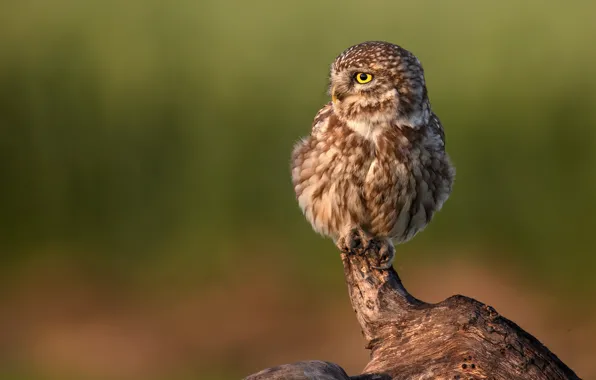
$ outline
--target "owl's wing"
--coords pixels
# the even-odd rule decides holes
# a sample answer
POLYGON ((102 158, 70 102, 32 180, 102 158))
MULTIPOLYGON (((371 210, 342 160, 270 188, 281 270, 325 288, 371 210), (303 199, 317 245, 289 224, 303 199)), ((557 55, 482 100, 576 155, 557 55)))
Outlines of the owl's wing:
POLYGON ((433 134, 437 135, 440 137, 443 147, 445 147, 445 142, 446 144, 444 130, 440 121, 440 120, 436 114, 432 113, 431 114, 429 122, 429 128, 432 130, 433 134))
POLYGON ((312 129, 311 133, 321 132, 325 131, 327 126, 329 117, 333 114, 333 107, 332 102, 329 102, 320 109, 317 113, 313 121, 312 125, 312 129))

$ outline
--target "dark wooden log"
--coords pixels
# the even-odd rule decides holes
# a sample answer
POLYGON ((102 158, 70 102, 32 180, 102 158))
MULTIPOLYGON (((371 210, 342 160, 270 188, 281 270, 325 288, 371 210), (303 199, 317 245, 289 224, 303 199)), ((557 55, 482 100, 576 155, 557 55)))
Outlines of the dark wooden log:
POLYGON ((577 375, 534 337, 509 320, 501 316, 491 307, 468 297, 456 295, 436 304, 428 304, 417 299, 408 293, 394 269, 380 270, 375 268, 380 262, 378 245, 373 244, 362 254, 342 254, 344 272, 352 305, 367 343, 366 348, 371 350, 371 358, 361 375, 348 377, 341 367, 331 363, 314 361, 290 364, 265 370, 245 378, 251 380, 296 379, 352 380, 421 379, 454 379, 531 380, 580 379, 577 375))
POLYGON ((341 367, 332 363, 320 361, 304 361, 302 362, 292 363, 266 369, 258 373, 251 375, 246 379, 253 380, 281 380, 285 379, 300 380, 320 379, 321 380, 350 380, 350 378, 341 367))

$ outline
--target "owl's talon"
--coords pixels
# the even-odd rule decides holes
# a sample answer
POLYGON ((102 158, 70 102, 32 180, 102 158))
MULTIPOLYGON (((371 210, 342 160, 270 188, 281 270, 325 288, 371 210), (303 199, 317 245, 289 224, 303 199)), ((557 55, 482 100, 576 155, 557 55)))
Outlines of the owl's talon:
POLYGON ((372 268, 380 270, 386 270, 392 267, 393 263, 391 259, 390 261, 385 262, 378 266, 374 265, 371 265, 372 268))
POLYGON ((378 243, 378 251, 379 265, 371 265, 374 269, 384 270, 388 269, 392 267, 395 256, 395 249, 391 241, 386 240, 378 243))
POLYGON ((358 228, 354 228, 347 234, 339 239, 337 243, 338 248, 344 253, 348 254, 352 254, 359 255, 364 254, 368 249, 371 241, 370 237, 366 235, 364 231, 358 228))

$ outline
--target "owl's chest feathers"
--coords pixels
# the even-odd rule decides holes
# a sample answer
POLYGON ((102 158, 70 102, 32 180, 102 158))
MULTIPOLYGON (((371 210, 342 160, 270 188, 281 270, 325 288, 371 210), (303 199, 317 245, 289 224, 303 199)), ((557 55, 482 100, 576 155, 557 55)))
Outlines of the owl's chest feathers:
POLYGON ((396 192, 396 187, 405 185, 409 182, 410 172, 409 168, 417 166, 418 157, 411 152, 420 150, 418 139, 409 131, 403 131, 397 127, 388 128, 384 126, 372 127, 363 133, 343 125, 343 130, 338 131, 340 139, 339 150, 335 160, 329 162, 330 169, 338 173, 345 173, 343 180, 355 185, 365 206, 371 206, 374 202, 379 200, 391 203, 395 203, 391 198, 392 194, 396 192))
MULTIPOLYGON (((396 126, 391 128, 374 128, 367 134, 362 134, 357 131, 351 137, 358 142, 353 146, 346 146, 347 150, 342 151, 340 156, 346 158, 345 166, 352 175, 343 177, 344 185, 339 188, 346 191, 336 194, 351 200, 348 204, 352 219, 375 235, 395 237, 401 240, 408 240, 418 229, 411 226, 411 211, 418 212, 419 206, 415 203, 424 202, 433 197, 431 189, 427 186, 421 185, 422 177, 415 174, 425 172, 429 160, 430 154, 426 146, 424 136, 421 131, 406 127, 402 129, 396 126), (351 168, 350 163, 362 163, 351 168)), ((423 217, 426 224, 426 213, 423 217)))
POLYGON ((396 131, 384 130, 379 128, 374 130, 367 136, 363 136, 364 143, 369 144, 371 153, 370 160, 364 183, 370 185, 376 183, 380 180, 385 181, 393 177, 393 173, 400 167, 405 165, 408 158, 408 152, 412 146, 411 142, 404 136, 396 131))
MULTIPOLYGON (((407 168, 417 164, 417 158, 411 154, 412 150, 420 150, 418 139, 412 139, 408 130, 404 132, 399 127, 372 126, 364 134, 359 131, 354 131, 356 136, 361 145, 367 147, 362 151, 367 153, 361 173, 365 176, 361 179, 364 186, 363 190, 366 192, 375 189, 380 190, 383 186, 387 192, 393 187, 400 176, 407 176, 408 172, 407 168)), ((359 152, 344 152, 348 156, 359 152)))
POLYGON ((420 182, 430 163, 426 139, 420 130, 399 127, 372 129, 369 135, 364 135, 341 123, 332 116, 322 127, 315 128, 311 137, 298 145, 294 153, 293 180, 299 203, 307 218, 318 232, 336 239, 348 228, 358 225, 376 235, 396 238, 401 241, 411 238, 427 221, 429 213, 418 205, 433 199, 432 189, 420 182))

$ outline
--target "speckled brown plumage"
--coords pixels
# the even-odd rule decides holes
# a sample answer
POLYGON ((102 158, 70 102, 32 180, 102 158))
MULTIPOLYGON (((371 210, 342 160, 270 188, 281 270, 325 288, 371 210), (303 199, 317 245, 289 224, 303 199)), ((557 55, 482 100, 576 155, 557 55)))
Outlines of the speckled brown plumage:
POLYGON ((339 245, 357 226, 373 238, 386 240, 389 252, 385 267, 390 266, 393 258, 392 240, 398 243, 407 241, 427 225, 449 196, 454 178, 454 169, 445 151, 444 131, 438 118, 432 111, 427 93, 422 65, 414 55, 399 46, 384 42, 366 42, 347 49, 331 65, 330 91, 333 101, 325 105, 315 116, 310 136, 296 144, 292 157, 292 179, 298 202, 307 219, 316 231, 331 238, 339 245), (371 75, 373 79, 363 84, 358 81, 359 74, 361 79, 371 75))

